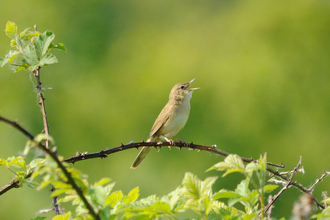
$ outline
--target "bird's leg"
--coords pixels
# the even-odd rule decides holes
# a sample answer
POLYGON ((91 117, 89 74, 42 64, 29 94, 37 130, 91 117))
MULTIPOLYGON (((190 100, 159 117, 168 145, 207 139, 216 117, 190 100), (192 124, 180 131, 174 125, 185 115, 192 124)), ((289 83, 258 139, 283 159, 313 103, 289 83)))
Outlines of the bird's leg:
POLYGON ((173 138, 181 143, 183 143, 185 147, 188 147, 189 145, 189 143, 179 139, 180 138, 177 138, 173 136, 172 138, 173 138))
POLYGON ((170 147, 174 145, 174 141, 171 139, 166 138, 165 136, 161 136, 161 138, 165 139, 168 143, 169 141, 169 145, 171 146, 167 146, 170 148, 172 148, 170 147))

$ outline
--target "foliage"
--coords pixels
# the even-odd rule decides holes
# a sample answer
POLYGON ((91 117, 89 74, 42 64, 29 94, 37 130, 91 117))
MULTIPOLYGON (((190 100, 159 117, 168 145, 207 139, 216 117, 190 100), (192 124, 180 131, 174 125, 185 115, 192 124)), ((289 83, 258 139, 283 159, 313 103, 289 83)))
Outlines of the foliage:
POLYGON ((5 56, 4 58, 0 57, 0 66, 3 67, 6 63, 12 66, 15 72, 23 70, 35 71, 39 67, 50 65, 58 62, 57 58, 53 54, 49 53, 52 48, 56 49, 65 50, 65 46, 61 43, 57 44, 52 43, 55 37, 54 33, 50 31, 45 31, 43 34, 37 31, 33 32, 29 31, 29 27, 20 33, 18 33, 18 28, 15 23, 8 21, 6 25, 5 31, 7 36, 11 39, 11 47, 15 48, 14 50, 10 50, 5 56))
MULTIPOLYGON (((186 173, 180 186, 173 191, 162 197, 154 195, 138 200, 139 194, 138 186, 125 195, 121 190, 113 191, 115 183, 109 178, 104 178, 94 183, 89 183, 87 175, 81 172, 67 163, 63 163, 64 169, 60 168, 51 156, 51 150, 45 158, 37 158, 27 164, 23 157, 11 157, 7 159, 0 159, 0 165, 5 167, 15 174, 14 180, 18 181, 20 186, 26 184, 31 187, 38 185, 37 189, 41 190, 50 185, 56 189, 52 192, 51 197, 59 197, 58 204, 69 203, 76 208, 74 213, 69 212, 62 215, 55 216, 52 220, 79 219, 94 219, 81 198, 86 199, 100 218, 105 220, 120 219, 177 219, 180 213, 192 211, 195 219, 240 219, 245 220, 256 219, 258 215, 265 219, 263 211, 265 204, 265 194, 270 193, 278 186, 266 184, 267 167, 267 159, 266 154, 260 157, 258 161, 245 165, 240 157, 236 155, 229 155, 225 160, 214 165, 209 170, 224 171, 223 178, 232 173, 242 173, 244 177, 234 190, 222 189, 213 193, 212 187, 219 177, 209 177, 201 181, 197 176, 191 173, 186 173), (70 176, 79 188, 76 188, 70 182, 64 171, 69 172, 70 176), (41 178, 40 184, 36 182, 37 177, 41 178), (77 192, 82 192, 83 196, 77 192)), ((26 70, 33 72, 42 66, 57 63, 57 58, 49 52, 52 48, 65 50, 64 44, 52 44, 55 36, 50 30, 43 33, 31 32, 27 29, 18 34, 18 27, 13 23, 8 21, 6 27, 6 34, 11 40, 11 45, 16 50, 11 50, 4 58, 0 58, 0 65, 10 64, 15 72, 26 70)), ((33 141, 28 141, 24 153, 25 155, 29 153, 30 148, 40 147, 40 143, 53 138, 40 133, 33 141)), ((329 209, 325 209, 319 214, 312 216, 318 219, 329 217, 329 209)), ((35 220, 45 218, 38 215, 35 220)), ((61 161, 63 156, 57 156, 61 161)), ((329 199, 324 201, 329 203, 329 199)))

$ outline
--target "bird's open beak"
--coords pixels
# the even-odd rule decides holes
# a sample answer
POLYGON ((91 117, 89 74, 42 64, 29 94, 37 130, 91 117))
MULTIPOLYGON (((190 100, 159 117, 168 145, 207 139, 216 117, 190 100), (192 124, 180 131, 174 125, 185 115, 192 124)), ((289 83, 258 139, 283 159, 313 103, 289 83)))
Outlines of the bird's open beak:
MULTIPOLYGON (((189 90, 192 90, 190 91, 201 89, 199 88, 189 88, 189 90)), ((189 86, 195 79, 196 78, 192 79, 188 84, 188 88, 189 86)))

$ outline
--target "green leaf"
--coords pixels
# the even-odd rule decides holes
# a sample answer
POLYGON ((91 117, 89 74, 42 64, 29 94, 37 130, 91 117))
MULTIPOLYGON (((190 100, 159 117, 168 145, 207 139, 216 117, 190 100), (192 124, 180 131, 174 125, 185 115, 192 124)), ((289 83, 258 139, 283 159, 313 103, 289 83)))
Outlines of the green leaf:
POLYGON ((258 168, 263 172, 266 172, 267 164, 267 153, 265 153, 264 156, 261 156, 260 154, 259 163, 257 164, 258 168))
POLYGON ((207 196, 212 189, 213 184, 214 184, 218 177, 210 177, 206 178, 203 182, 202 180, 200 192, 200 197, 203 198, 207 196))
POLYGON ((123 201, 125 204, 130 203, 136 201, 137 197, 138 199, 139 193, 139 188, 137 187, 133 189, 129 192, 129 194, 123 198, 123 201))
POLYGON ((47 218, 45 217, 38 216, 33 219, 30 220, 43 220, 47 218))
POLYGON ((185 196, 186 197, 190 198, 197 199, 199 198, 199 194, 201 186, 201 181, 198 177, 191 173, 187 172, 185 175, 182 183, 184 187, 182 191, 182 192, 185 196))
POLYGON ((41 133, 37 135, 34 139, 34 142, 35 140, 38 144, 39 143, 43 140, 47 140, 47 139, 53 143, 54 143, 54 139, 49 135, 43 134, 45 133, 41 133))
MULTIPOLYGON (((207 170, 208 171, 215 169, 219 171, 221 171, 228 170, 226 171, 232 170, 232 172, 238 172, 242 172, 243 169, 244 171, 244 164, 242 160, 239 156, 232 154, 228 156, 227 156, 223 162, 220 162, 216 164, 207 170)), ((230 173, 229 171, 228 173, 224 174, 224 176, 230 173)))
POLYGON ((240 198, 242 197, 241 195, 237 193, 232 191, 222 190, 220 191, 213 196, 213 198, 214 200, 222 198, 231 198, 236 197, 240 198))
POLYGON ((232 154, 228 156, 227 156, 224 161, 231 164, 233 168, 238 169, 244 169, 244 164, 242 160, 239 156, 232 154))
POLYGON ((51 183, 50 181, 44 181, 39 185, 38 190, 40 190, 45 187, 51 183))
POLYGON ((245 170, 243 169, 230 169, 228 170, 221 176, 224 177, 229 174, 232 173, 238 172, 241 173, 245 173, 245 170))
POLYGON ((39 63, 39 66, 43 66, 47 64, 47 65, 57 63, 58 61, 55 55, 51 54, 47 54, 43 56, 42 56, 39 63))
POLYGON ((122 199, 123 195, 122 191, 116 191, 112 193, 106 198, 105 203, 107 205, 111 205, 109 206, 113 208, 118 202, 119 201, 122 199))
POLYGON ((55 190, 51 195, 51 197, 54 197, 67 192, 71 190, 69 189, 63 189, 59 190, 55 190))
POLYGON ((21 71, 22 70, 26 70, 26 66, 19 66, 15 69, 14 73, 15 71, 15 73, 21 71))
POLYGON ((257 215, 257 213, 251 213, 253 214, 248 214, 244 215, 243 220, 248 220, 255 219, 255 218, 257 215))
POLYGON ((44 163, 46 160, 47 159, 41 158, 37 158, 33 160, 32 160, 29 165, 30 168, 32 169, 39 165, 40 164, 44 163))
POLYGON ((12 51, 8 51, 10 52, 5 56, 9 58, 8 61, 8 63, 12 63, 12 62, 19 53, 19 51, 14 50, 16 51, 10 50, 12 51))
POLYGON ((251 162, 248 164, 247 165, 245 168, 245 171, 249 173, 251 173, 251 172, 259 170, 259 169, 255 162, 251 162))
POLYGON ((164 202, 157 202, 155 203, 146 210, 150 210, 157 211, 159 213, 166 213, 171 214, 171 210, 170 205, 164 202))
POLYGON ((89 193, 91 196, 91 197, 95 204, 99 205, 103 205, 103 204, 105 201, 107 197, 107 196, 103 187, 101 186, 95 186, 97 187, 93 187, 89 189, 89 193))
POLYGON ((44 56, 48 52, 50 44, 54 40, 55 36, 53 33, 54 32, 47 31, 46 32, 39 34, 39 36, 35 42, 34 43, 37 55, 40 57, 44 56))
POLYGON ((69 220, 71 216, 71 212, 70 211, 64 215, 58 215, 51 219, 54 220, 69 220))
POLYGON ((99 186, 105 185, 106 184, 110 182, 112 180, 109 178, 102 178, 100 181, 94 184, 94 187, 99 186))
POLYGON ((0 158, 0 166, 7 166, 7 163, 9 163, 5 160, 0 158))
POLYGON ((52 42, 49 47, 49 49, 53 49, 52 48, 61 50, 65 51, 66 49, 66 48, 63 43, 53 44, 52 42))
POLYGON ((271 192, 277 188, 278 188, 278 185, 266 185, 264 188, 264 192, 266 193, 270 193, 271 192))
POLYGON ((7 21, 6 26, 5 32, 8 37, 12 39, 15 38, 15 37, 17 33, 17 27, 15 23, 13 22, 7 21))
POLYGON ((7 167, 9 167, 13 165, 16 165, 23 168, 23 169, 27 169, 26 168, 25 162, 23 157, 19 157, 11 159, 9 163, 8 162, 7 167))
POLYGON ((5 57, 7 58, 4 58, 0 57, 0 66, 2 67, 6 64, 8 63, 9 59, 10 58, 5 57))
POLYGON ((34 49, 31 45, 29 45, 25 47, 22 54, 24 57, 27 63, 31 65, 38 63, 38 57, 34 49))
POLYGON ((20 33, 20 38, 23 38, 24 37, 26 33, 30 28, 26 28, 25 30, 20 33))

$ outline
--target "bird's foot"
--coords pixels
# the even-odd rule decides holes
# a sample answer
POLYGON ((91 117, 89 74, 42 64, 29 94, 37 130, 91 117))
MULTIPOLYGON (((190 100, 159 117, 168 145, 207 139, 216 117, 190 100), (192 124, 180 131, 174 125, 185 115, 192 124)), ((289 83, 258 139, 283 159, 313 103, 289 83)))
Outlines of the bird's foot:
POLYGON ((189 145, 189 143, 179 139, 180 138, 172 137, 181 143, 183 143, 184 147, 188 147, 189 145))
POLYGON ((171 139, 166 140, 169 142, 170 146, 174 146, 175 142, 171 139))

